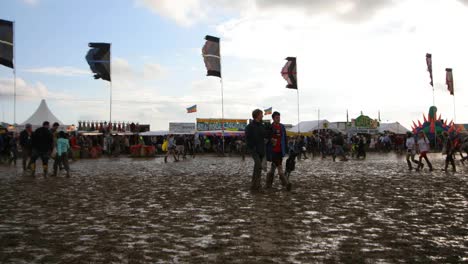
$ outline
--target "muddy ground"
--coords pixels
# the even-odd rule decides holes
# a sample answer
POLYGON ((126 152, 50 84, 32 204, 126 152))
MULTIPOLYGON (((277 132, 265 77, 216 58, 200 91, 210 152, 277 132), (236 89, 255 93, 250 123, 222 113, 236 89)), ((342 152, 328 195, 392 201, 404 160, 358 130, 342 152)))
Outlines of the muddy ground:
POLYGON ((19 169, 0 167, 0 263, 315 263, 468 263, 468 165, 460 166, 455 174, 440 171, 443 161, 440 154, 431 155, 437 171, 408 172, 405 161, 395 155, 371 154, 366 161, 333 162, 319 159, 300 161, 291 176, 293 191, 282 190, 276 177, 274 190, 263 193, 250 193, 249 188, 253 162, 248 158, 244 161, 237 157, 225 158, 202 156, 175 163, 164 164, 162 158, 148 159, 117 158, 113 159, 83 160, 71 163, 72 178, 65 178, 63 173, 56 178, 24 177, 19 169))

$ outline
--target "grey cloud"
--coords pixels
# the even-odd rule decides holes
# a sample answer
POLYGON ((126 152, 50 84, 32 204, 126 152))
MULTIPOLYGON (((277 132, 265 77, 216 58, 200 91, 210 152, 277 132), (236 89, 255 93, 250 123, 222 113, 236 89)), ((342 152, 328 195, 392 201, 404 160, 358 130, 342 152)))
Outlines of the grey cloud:
MULTIPOLYGON (((256 0, 257 7, 261 9, 280 9, 278 8, 301 10, 309 14, 332 14, 344 20, 352 22, 359 22, 371 18, 380 10, 395 3, 391 0, 291 0, 287 1, 279 0, 256 0)), ((467 2, 468 0, 463 0, 467 2)))

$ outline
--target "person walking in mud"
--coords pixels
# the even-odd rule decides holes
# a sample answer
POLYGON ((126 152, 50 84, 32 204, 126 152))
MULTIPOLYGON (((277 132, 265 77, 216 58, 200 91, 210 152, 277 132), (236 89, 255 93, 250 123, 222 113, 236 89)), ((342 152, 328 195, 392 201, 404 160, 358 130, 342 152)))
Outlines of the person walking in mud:
POLYGON ((270 139, 267 145, 267 158, 271 163, 271 168, 266 177, 266 188, 271 188, 273 183, 275 170, 277 169, 280 181, 283 186, 289 191, 291 190, 291 184, 285 176, 283 169, 282 161, 286 153, 287 141, 286 134, 286 130, 283 124, 280 123, 280 113, 275 111, 272 115, 273 123, 270 127, 269 135, 271 135, 270 139))
POLYGON ((22 154, 22 164, 24 174, 26 172, 28 168, 28 164, 31 158, 32 152, 32 136, 33 132, 32 129, 32 125, 28 123, 29 124, 26 124, 25 128, 20 134, 20 143, 22 154))
POLYGON ((63 166, 66 172, 66 177, 70 177, 70 172, 68 160, 68 152, 70 149, 69 141, 66 137, 65 132, 61 131, 58 134, 57 144, 56 148, 57 152, 55 160, 53 167, 53 176, 56 177, 58 173, 59 166, 63 166))
POLYGON ((432 165, 427 156, 428 151, 429 153, 430 148, 429 141, 424 132, 420 131, 418 135, 417 145, 419 152, 419 165, 417 169, 417 171, 418 171, 424 167, 424 163, 423 165, 422 161, 423 157, 428 165, 430 171, 434 171, 432 165))
POLYGON ((167 163, 167 160, 170 155, 172 155, 174 159, 175 162, 179 161, 176 156, 176 144, 173 135, 169 135, 168 140, 168 145, 166 154, 164 158, 164 162, 167 163))
POLYGON ((366 159, 366 148, 367 142, 365 136, 362 135, 358 137, 357 142, 357 153, 356 158, 359 159, 362 157, 364 159, 366 159))
POLYGON ((448 167, 449 163, 451 164, 453 173, 454 172, 456 172, 456 168, 454 159, 455 151, 454 143, 447 131, 444 131, 443 133, 444 141, 445 141, 444 145, 444 149, 443 154, 446 154, 445 164, 444 171, 447 172, 448 167))
POLYGON ((53 149, 53 136, 49 129, 50 122, 44 120, 42 127, 36 129, 32 135, 32 156, 30 161, 31 175, 33 178, 35 175, 36 161, 39 157, 41 159, 43 167, 43 176, 47 178, 48 168, 48 162, 50 154, 53 149))
POLYGON ((255 109, 252 113, 252 122, 246 127, 245 131, 247 147, 250 149, 254 162, 254 166, 252 178, 251 189, 253 191, 261 191, 261 178, 262 162, 265 156, 265 145, 266 131, 264 126, 262 122, 263 118, 263 112, 259 109, 255 109))
POLYGON ((407 153, 406 154, 406 159, 408 166, 408 168, 411 172, 412 168, 413 170, 412 163, 415 163, 417 168, 421 165, 420 164, 419 162, 415 160, 416 150, 416 142, 412 133, 411 132, 407 132, 407 136, 405 144, 407 153))
POLYGON ((344 146, 344 140, 343 135, 339 132, 333 139, 334 152, 332 158, 333 156, 333 161, 335 162, 337 156, 339 156, 341 157, 341 161, 347 161, 348 159, 346 158, 343 146, 344 146))

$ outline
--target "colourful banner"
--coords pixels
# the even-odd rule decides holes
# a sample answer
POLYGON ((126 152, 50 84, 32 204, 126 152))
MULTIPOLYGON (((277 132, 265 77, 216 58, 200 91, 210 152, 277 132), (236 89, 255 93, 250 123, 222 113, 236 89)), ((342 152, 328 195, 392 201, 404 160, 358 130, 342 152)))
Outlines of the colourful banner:
POLYGON ((224 123, 224 130, 231 131, 244 131, 246 126, 247 126, 247 120, 245 119, 224 119, 224 122, 223 121, 222 119, 215 119, 197 118, 197 130, 200 131, 207 131, 222 130, 222 124, 224 123))

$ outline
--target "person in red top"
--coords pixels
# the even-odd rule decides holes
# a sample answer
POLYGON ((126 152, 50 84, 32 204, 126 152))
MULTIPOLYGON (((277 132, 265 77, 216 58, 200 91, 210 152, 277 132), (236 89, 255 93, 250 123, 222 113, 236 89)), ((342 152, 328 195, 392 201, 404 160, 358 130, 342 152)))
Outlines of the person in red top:
POLYGON ((271 188, 273 183, 274 175, 276 169, 278 169, 278 174, 282 185, 289 191, 291 190, 291 184, 285 176, 282 165, 282 161, 284 156, 285 156, 287 144, 286 137, 286 131, 284 125, 280 123, 280 113, 275 111, 272 115, 273 123, 269 132, 271 137, 267 146, 267 158, 271 163, 271 168, 266 178, 266 188, 271 188))

